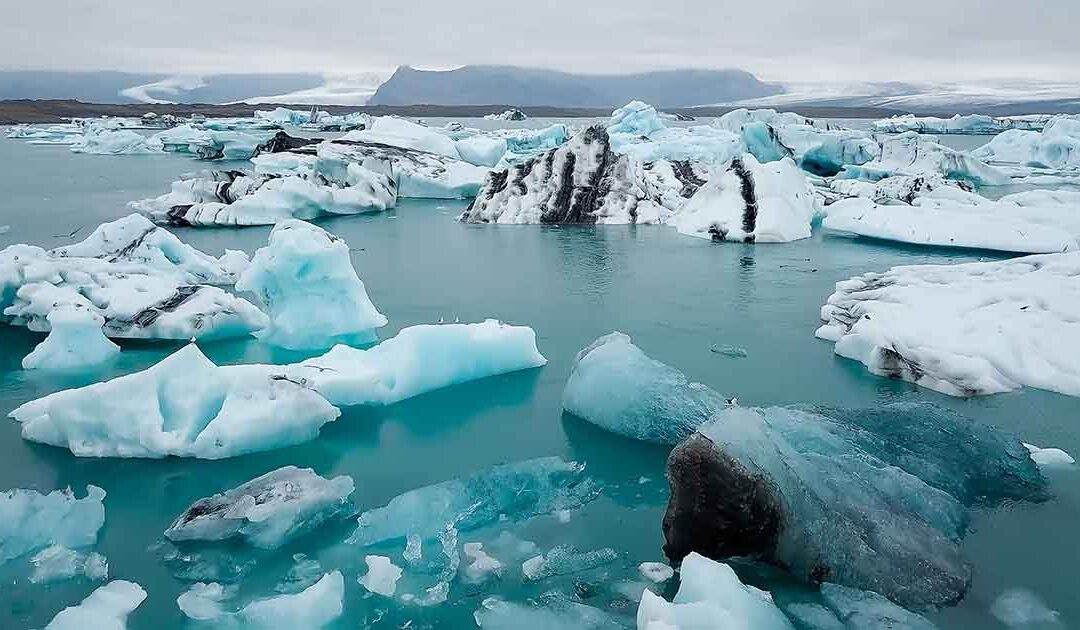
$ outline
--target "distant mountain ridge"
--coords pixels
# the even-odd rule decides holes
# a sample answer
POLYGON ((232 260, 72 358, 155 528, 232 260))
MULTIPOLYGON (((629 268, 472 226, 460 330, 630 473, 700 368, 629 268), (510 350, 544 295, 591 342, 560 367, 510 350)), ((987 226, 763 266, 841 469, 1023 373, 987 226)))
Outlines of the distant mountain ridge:
POLYGON ((760 81, 753 74, 737 69, 717 70, 691 69, 647 72, 622 75, 590 75, 512 66, 483 66, 477 65, 446 71, 431 71, 402 66, 381 85, 369 101, 370 105, 409 105, 413 104, 474 105, 496 103, 512 103, 521 106, 592 107, 618 107, 636 98, 660 107, 689 107, 766 97, 784 92, 781 86, 760 81))

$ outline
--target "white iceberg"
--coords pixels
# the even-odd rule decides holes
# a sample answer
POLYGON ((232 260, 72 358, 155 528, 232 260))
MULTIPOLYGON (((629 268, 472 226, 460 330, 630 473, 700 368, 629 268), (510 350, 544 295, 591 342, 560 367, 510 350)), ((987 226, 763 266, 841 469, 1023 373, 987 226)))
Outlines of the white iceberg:
POLYGON ((913 131, 893 136, 879 136, 880 150, 876 158, 865 163, 845 165, 837 176, 841 178, 863 179, 873 181, 896 175, 924 175, 941 176, 948 180, 969 183, 978 186, 1002 185, 1009 183, 1009 177, 1005 172, 984 162, 974 153, 969 155, 936 143, 933 137, 921 136, 913 131))
POLYGON ((961 115, 957 114, 950 118, 930 117, 922 117, 908 114, 874 121, 872 127, 874 131, 888 133, 916 132, 934 134, 991 135, 1014 129, 1041 131, 1052 119, 1052 115, 1042 115, 994 117, 978 114, 961 115))
POLYGON ((712 164, 722 164, 744 152, 746 148, 737 134, 712 126, 667 127, 662 118, 652 106, 640 101, 634 101, 614 111, 607 127, 612 150, 618 155, 626 155, 637 162, 648 163, 660 160, 684 160, 712 164))
POLYGON ((340 412, 315 391, 286 379, 276 378, 263 366, 218 367, 205 357, 194 343, 188 345, 144 371, 76 389, 58 392, 22 405, 9 415, 23 424, 22 434, 25 439, 67 448, 80 457, 155 457, 176 456, 216 459, 292 445, 314 439, 322 425, 337 418, 340 412))
POLYGON ((484 116, 484 120, 513 121, 523 121, 527 119, 527 116, 521 110, 514 108, 495 114, 488 114, 484 116))
POLYGON ((455 145, 462 160, 474 165, 486 167, 494 167, 502 160, 508 149, 507 139, 499 137, 479 134, 456 140, 455 145))
MULTIPOLYGON (((475 196, 488 173, 488 168, 468 163, 456 155, 450 156, 438 153, 387 145, 375 142, 348 141, 342 139, 320 143, 314 150, 317 156, 315 167, 316 173, 327 181, 341 185, 352 185, 349 181, 358 179, 355 169, 359 173, 369 172, 378 174, 390 182, 390 188, 401 198, 463 199, 475 196)), ((364 176, 359 181, 367 181, 370 177, 364 176)), ((448 137, 442 137, 448 142, 453 143, 448 137)))
POLYGON ((95 552, 87 552, 70 549, 61 545, 54 545, 44 549, 31 558, 31 563, 34 568, 29 580, 34 584, 49 583, 69 579, 79 576, 83 576, 90 580, 99 581, 107 579, 108 575, 108 566, 105 556, 95 552))
POLYGON ((96 544, 98 533, 105 520, 105 509, 102 501, 107 494, 101 488, 87 485, 87 495, 78 500, 70 489, 58 490, 45 495, 32 490, 16 489, 0 493, 0 564, 5 562, 48 547, 57 546, 73 549, 88 547, 96 544))
POLYGON ((1080 118, 1061 117, 1053 120, 1040 132, 1015 130, 1007 131, 993 138, 989 143, 972 151, 971 156, 992 163, 1016 164, 1055 169, 1080 169, 1080 118))
POLYGON ((715 175, 689 199, 669 221, 680 233, 720 241, 768 243, 785 242, 807 238, 811 235, 811 222, 819 211, 813 188, 800 169, 789 159, 761 164, 750 154, 733 159, 727 169, 715 175))
POLYGON ((139 584, 127 581, 116 580, 97 589, 79 604, 60 611, 45 628, 45 630, 125 630, 127 626, 127 618, 146 598, 147 594, 139 584))
POLYGON ((462 159, 453 140, 438 130, 400 118, 391 116, 375 117, 369 129, 351 131, 339 139, 344 141, 380 144, 437 154, 454 159, 462 159))
POLYGON ((92 125, 84 130, 82 136, 71 145, 71 152, 91 154, 110 155, 160 153, 163 146, 153 138, 149 138, 129 129, 105 129, 92 125))
POLYGON ((602 428, 631 438, 660 443, 674 444, 691 434, 706 420, 727 406, 727 399, 701 383, 692 382, 681 372, 647 356, 622 333, 615 332, 598 339, 577 354, 563 394, 563 409, 602 428))
POLYGON ((436 389, 509 372, 542 366, 547 362, 537 349, 535 332, 529 327, 503 324, 494 319, 482 323, 421 325, 404 328, 395 336, 367 350, 338 345, 324 355, 281 368, 285 378, 302 383, 318 392, 334 405, 387 405, 436 389))
POLYGON ((206 623, 209 627, 240 630, 316 630, 327 626, 342 615, 344 600, 344 579, 340 571, 334 571, 323 576, 317 583, 298 593, 279 595, 253 601, 234 612, 225 610, 224 604, 233 594, 217 583, 197 583, 177 598, 177 605, 187 618, 198 623, 206 623))
POLYGON ((793 626, 775 604, 769 593, 744 584, 728 565, 713 561, 693 552, 683 560, 680 572, 681 580, 679 589, 671 603, 648 590, 643 591, 637 614, 637 630, 795 630, 793 626))
POLYGON ((1061 351, 1065 348, 1080 348, 1080 333, 1074 324, 1080 317, 1080 252, 1021 257, 1007 261, 895 267, 885 273, 869 273, 840 282, 822 309, 823 326, 818 329, 817 337, 835 342, 835 353, 862 362, 874 374, 906 380, 956 397, 1003 392, 1027 386, 1080 396, 1080 353, 1061 351))
POLYGON ((894 628, 906 630, 936 630, 936 626, 922 616, 902 608, 876 592, 864 591, 829 583, 821 585, 821 597, 827 608, 835 617, 837 622, 842 622, 844 628, 860 629, 865 628, 894 628))
POLYGON ((1040 468, 1070 467, 1075 463, 1075 459, 1062 449, 1056 448, 1042 448, 1029 443, 1024 443, 1023 446, 1030 452, 1031 458, 1040 468))
POLYGON ((383 556, 369 555, 364 558, 367 566, 367 573, 359 579, 360 584, 370 592, 387 597, 392 597, 396 589, 396 584, 404 572, 401 568, 393 564, 389 558, 383 556))
POLYGON ((104 318, 87 307, 80 305, 55 309, 46 316, 50 329, 47 338, 35 347, 22 361, 22 368, 27 369, 82 369, 96 366, 107 361, 120 352, 120 348, 103 334, 102 327, 105 322, 104 318))
POLYGON ((352 479, 344 475, 329 479, 319 476, 313 470, 287 466, 256 478, 226 492, 198 500, 186 509, 164 533, 171 541, 217 541, 240 537, 258 548, 275 549, 287 542, 316 529, 324 523, 355 515, 356 509, 349 498, 355 488, 352 479))
POLYGON ((388 319, 376 310, 352 264, 348 245, 341 239, 312 224, 293 219, 277 223, 270 234, 268 246, 257 250, 249 266, 237 282, 236 290, 252 292, 270 318, 270 325, 255 335, 271 344, 293 349, 324 349, 339 344, 367 344, 377 340, 376 329, 386 325, 388 319))

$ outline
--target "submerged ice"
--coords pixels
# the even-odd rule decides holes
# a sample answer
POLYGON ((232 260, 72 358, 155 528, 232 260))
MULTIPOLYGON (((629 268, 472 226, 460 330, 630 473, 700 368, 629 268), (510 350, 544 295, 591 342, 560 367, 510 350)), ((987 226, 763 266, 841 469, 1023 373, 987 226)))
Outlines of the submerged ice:
POLYGON ((71 489, 59 490, 44 494, 32 490, 16 489, 0 493, 0 564, 49 547, 57 546, 69 549, 78 549, 92 546, 96 543, 99 531, 105 520, 104 498, 107 494, 101 488, 87 485, 86 496, 77 499, 71 489))

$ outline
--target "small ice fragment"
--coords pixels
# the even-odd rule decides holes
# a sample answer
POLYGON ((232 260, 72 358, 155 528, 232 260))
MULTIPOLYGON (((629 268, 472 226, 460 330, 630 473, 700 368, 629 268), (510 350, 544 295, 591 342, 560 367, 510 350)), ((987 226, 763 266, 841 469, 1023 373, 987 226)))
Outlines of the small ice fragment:
POLYGON ((463 544, 463 553, 470 562, 465 567, 464 572, 467 580, 476 583, 486 580, 489 576, 502 570, 503 565, 500 561, 484 552, 482 543, 476 542, 471 542, 463 544))
POLYGON ((717 354, 733 358, 744 358, 748 356, 748 352, 743 348, 730 345, 712 344, 710 348, 710 352, 717 354))
POLYGON ((368 568, 368 572, 358 580, 368 591, 387 597, 392 597, 396 589, 396 584, 403 574, 403 570, 392 563, 390 559, 383 556, 369 555, 364 558, 368 568))
POLYGON ((1010 628, 1016 628, 1039 624, 1057 625, 1060 620, 1060 614, 1056 611, 1050 609, 1039 597, 1029 590, 1017 588, 1007 590, 996 599, 991 606, 990 611, 993 616, 1010 628))
POLYGON ((422 540, 420 536, 415 534, 408 534, 406 541, 406 546, 402 558, 411 564, 418 562, 422 557, 422 540))
POLYGON ((177 605, 185 616, 196 621, 200 621, 216 619, 228 615, 223 609, 221 603, 233 596, 233 592, 219 583, 205 583, 199 582, 194 584, 177 598, 177 605))
POLYGON ((662 583, 672 578, 674 574, 673 568, 666 564, 658 562, 644 562, 639 565, 639 570, 642 575, 654 583, 662 583))
POLYGON ((1060 467, 1075 465, 1075 459, 1062 449, 1054 448, 1043 448, 1027 443, 1022 444, 1030 452, 1031 458, 1040 468, 1045 467, 1060 467))
POLYGON ((562 524, 569 523, 571 519, 571 511, 567 509, 559 510, 552 513, 555 518, 562 524))
POLYGON ((147 597, 146 591, 136 583, 118 580, 100 587, 83 600, 80 604, 66 608, 58 613, 44 630, 125 630, 127 623, 127 618, 147 597))
POLYGON ((638 480, 638 485, 643 485, 648 483, 652 480, 650 478, 645 476, 641 476, 638 480))

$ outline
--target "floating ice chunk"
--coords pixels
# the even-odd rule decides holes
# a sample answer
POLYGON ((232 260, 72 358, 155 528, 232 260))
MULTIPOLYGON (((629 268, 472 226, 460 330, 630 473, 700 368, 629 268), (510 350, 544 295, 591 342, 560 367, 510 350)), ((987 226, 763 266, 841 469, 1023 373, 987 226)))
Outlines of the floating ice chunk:
POLYGON ((718 559, 749 554, 785 566, 796 576, 814 582, 827 581, 878 592, 901 604, 919 608, 959 601, 970 584, 970 570, 956 545, 967 525, 966 505, 993 505, 1005 499, 1044 500, 1047 484, 1018 442, 956 414, 927 405, 895 404, 872 410, 823 409, 815 411, 781 408, 758 409, 732 408, 717 415, 672 452, 667 469, 673 491, 664 522, 666 553, 674 562, 693 550, 718 559))
POLYGON ((1031 458, 1040 468, 1045 467, 1060 467, 1075 465, 1075 459, 1062 449, 1056 448, 1043 448, 1027 443, 1022 444, 1030 452, 1031 458))
POLYGON ((426 540, 434 538, 449 527, 462 531, 469 531, 494 522, 503 516, 511 520, 522 520, 558 509, 577 507, 592 500, 600 492, 597 484, 584 475, 584 466, 554 457, 548 457, 492 467, 469 476, 411 490, 392 499, 386 506, 369 510, 360 515, 357 528, 348 542, 363 546, 406 538, 414 534, 426 540))
POLYGON ((704 385, 692 382, 681 372, 647 356, 624 334, 615 332, 598 339, 577 354, 563 396, 564 410, 607 430, 632 438, 654 442, 673 444, 693 433, 707 419, 727 406, 726 398, 704 385))
POLYGON ((507 149, 507 141, 503 138, 480 135, 459 139, 455 143, 458 152, 464 161, 478 166, 493 167, 497 165, 506 153, 507 149))
POLYGON ((875 121, 872 124, 874 131, 889 133, 901 133, 911 131, 921 133, 939 134, 984 135, 997 134, 1010 129, 1019 129, 1040 131, 1053 117, 1048 115, 992 117, 978 114, 963 115, 957 114, 950 118, 922 117, 908 114, 875 121))
POLYGON ((94 312, 88 307, 79 305, 59 308, 49 313, 47 317, 50 328, 47 338, 35 347, 22 361, 23 369, 81 369, 95 366, 107 361, 120 352, 120 348, 106 337, 102 331, 105 321, 103 317, 94 312))
POLYGON ((813 189, 805 176, 790 159, 761 164, 752 156, 745 155, 732 161, 726 171, 716 175, 692 197, 670 221, 680 233, 720 241, 763 242, 786 242, 810 237, 810 222, 819 213, 813 189))
POLYGON ((44 549, 31 558, 31 563, 34 568, 29 580, 34 583, 49 583, 81 576, 96 581, 106 580, 108 576, 108 566, 105 556, 95 552, 83 552, 70 549, 61 545, 54 545, 44 549))
POLYGON ((483 549, 483 543, 473 542, 463 544, 463 552, 468 562, 464 570, 465 577, 469 582, 479 583, 485 581, 490 576, 499 574, 503 568, 503 564, 496 558, 486 553, 483 549))
POLYGON ((635 100, 613 112, 607 129, 609 134, 623 133, 640 136, 646 136, 665 127, 655 108, 641 101, 635 100))
POLYGON ((373 118, 371 129, 350 131, 340 139, 346 141, 383 144, 401 148, 428 152, 456 159, 461 158, 453 140, 439 131, 404 119, 391 116, 373 118))
POLYGON ((393 564, 388 557, 373 555, 369 555, 364 558, 368 568, 366 575, 359 578, 359 582, 370 592, 387 597, 392 597, 395 592, 397 583, 404 572, 401 568, 393 564))
POLYGON ((349 247, 344 241, 320 228, 298 220, 287 220, 276 224, 270 235, 268 246, 257 250, 250 265, 236 284, 238 290, 252 292, 271 318, 270 326, 256 335, 271 344, 293 349, 326 349, 338 343, 355 344, 371 343, 377 339, 375 330, 387 323, 387 318, 377 311, 352 265, 349 247))
POLYGON ((625 630, 625 626, 600 609, 577 603, 556 595, 545 595, 536 604, 520 604, 508 602, 495 598, 486 598, 474 615, 477 626, 483 630, 600 630, 625 630))
POLYGON ((650 581, 654 583, 660 583, 665 582, 674 576, 674 570, 667 564, 656 562, 644 562, 639 565, 639 572, 650 581))
POLYGON ((314 630, 325 627, 340 617, 343 611, 344 578, 338 570, 325 575, 312 586, 299 593, 279 595, 254 601, 235 612, 227 612, 223 605, 233 594, 219 584, 196 584, 177 599, 178 606, 188 618, 198 622, 205 622, 216 628, 232 628, 248 630, 314 630))
POLYGON ((612 149, 616 154, 625 155, 638 162, 647 163, 663 160, 689 160, 702 163, 721 164, 744 152, 746 148, 737 134, 711 126, 667 127, 655 108, 640 101, 634 101, 614 111, 607 127, 612 149))
POLYGON ((840 282, 822 309, 823 326, 818 329, 817 337, 836 342, 835 353, 862 362, 874 374, 906 380, 953 396, 999 393, 1027 385, 1071 395, 1080 395, 1080 353, 1062 352, 1062 348, 1080 347, 1080 333, 1073 324, 1080 316, 1080 252, 1016 258, 1008 261, 895 267, 885 273, 869 273, 840 282))
POLYGON ((648 590, 643 592, 637 615, 637 628, 642 630, 794 630, 792 625, 774 603, 770 594, 742 583, 732 569, 725 564, 715 562, 693 552, 682 561, 680 588, 671 603, 648 590))
POLYGON ((79 604, 60 611, 46 627, 45 630, 124 630, 127 626, 127 617, 146 599, 147 593, 136 583, 120 580, 116 580, 98 588, 79 604))
POLYGON ((305 154, 289 151, 272 153, 264 153, 251 158, 254 168, 254 174, 260 176, 275 176, 304 175, 312 170, 317 159, 315 155, 305 154))
POLYGON ((33 441, 69 448, 76 456, 103 457, 151 457, 178 456, 217 459, 305 442, 317 436, 320 426, 337 418, 340 412, 314 391, 285 379, 275 378, 262 366, 218 367, 203 355, 195 344, 190 344, 146 370, 82 388, 63 391, 26 403, 9 414, 23 424, 22 437, 33 441))
POLYGON ((488 114, 484 116, 484 120, 516 121, 523 121, 527 119, 527 117, 525 113, 518 109, 512 108, 496 114, 488 114))
POLYGON ((32 490, 16 489, 0 493, 0 563, 52 546, 57 546, 75 549, 94 545, 106 517, 102 501, 106 495, 105 490, 88 484, 86 497, 77 500, 70 489, 54 491, 46 495, 32 490))
POLYGON ((341 184, 356 178, 348 172, 360 168, 380 175, 388 181, 398 197, 409 198, 462 199, 475 196, 488 173, 488 168, 471 164, 455 157, 375 143, 351 143, 341 140, 322 142, 315 150, 317 157, 316 172, 328 181, 341 184))
POLYGON ((936 626, 920 615, 903 609, 876 592, 863 591, 834 584, 826 583, 821 586, 821 596, 827 607, 844 623, 844 627, 853 629, 868 628, 894 628, 908 630, 935 630, 936 626))
POLYGON ((1034 593, 1026 589, 1009 589, 1002 593, 992 604, 990 610, 991 614, 1009 628, 1021 628, 1046 625, 1053 627, 1062 627, 1059 612, 1052 610, 1034 593))
POLYGON ((1010 130, 996 136, 987 144, 970 152, 973 157, 993 163, 1008 163, 1055 169, 1071 169, 1080 168, 1080 119, 1060 117, 1049 122, 1041 132, 1016 130, 1010 130))
POLYGON ((613 548, 605 548, 583 552, 570 545, 560 545, 553 548, 546 553, 529 559, 522 563, 522 573, 527 580, 538 581, 554 576, 572 574, 592 569, 614 561, 619 557, 613 548))
POLYGON ((104 155, 160 153, 163 146, 153 138, 149 138, 131 130, 114 130, 100 128, 93 124, 84 130, 83 134, 71 147, 71 152, 104 155))
POLYGON ((894 136, 879 137, 880 155, 874 160, 857 165, 846 165, 837 177, 843 178, 864 179, 872 181, 895 175, 939 175, 948 180, 966 182, 976 185, 999 185, 1008 183, 1008 177, 1003 171, 987 164, 976 157, 948 148, 914 132, 909 132, 894 136))
POLYGON ((423 325, 404 328, 394 337, 366 351, 339 344, 324 355, 284 367, 286 378, 305 383, 336 405, 381 405, 390 404, 436 389, 509 372, 543 366, 547 360, 537 351, 534 331, 528 327, 503 324, 495 320, 487 320, 483 323, 423 325))
POLYGON ((99 225, 84 241, 54 249, 49 252, 51 256, 63 258, 93 258, 111 262, 140 264, 164 272, 179 274, 192 282, 220 285, 232 285, 237 278, 225 259, 208 255, 183 242, 169 231, 157 226, 141 214, 132 214, 126 217, 99 225))
POLYGON ((562 124, 555 124, 548 127, 539 129, 525 129, 501 130, 494 132, 507 141, 507 152, 503 159, 508 163, 512 163, 533 157, 539 154, 558 147, 565 143, 569 137, 566 126, 562 124))
POLYGON ((198 500, 185 510, 164 533, 172 541, 199 540, 222 540, 239 537, 260 548, 274 549, 331 521, 355 515, 356 509, 348 498, 355 488, 352 479, 345 475, 326 480, 312 470, 286 466, 256 478, 226 492, 198 500))
POLYGON ((276 585, 275 590, 280 593, 295 593, 306 589, 316 583, 324 574, 321 564, 316 560, 308 558, 305 554, 298 553, 293 555, 294 564, 290 568, 281 582, 276 585))
POLYGON ((1005 203, 986 202, 976 206, 963 204, 933 207, 894 205, 878 205, 868 198, 842 200, 830 205, 822 226, 828 230, 893 241, 922 245, 984 249, 1020 253, 1055 253, 1080 249, 1076 237, 1080 232, 1080 224, 1074 207, 1055 205, 1040 208, 1030 207, 1021 208, 1005 203))

